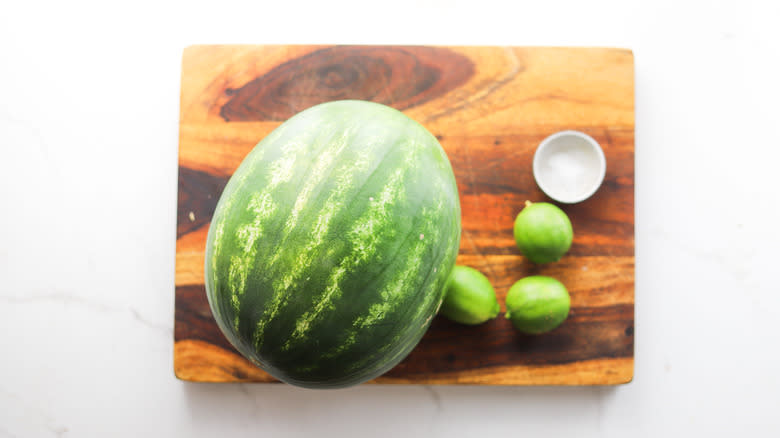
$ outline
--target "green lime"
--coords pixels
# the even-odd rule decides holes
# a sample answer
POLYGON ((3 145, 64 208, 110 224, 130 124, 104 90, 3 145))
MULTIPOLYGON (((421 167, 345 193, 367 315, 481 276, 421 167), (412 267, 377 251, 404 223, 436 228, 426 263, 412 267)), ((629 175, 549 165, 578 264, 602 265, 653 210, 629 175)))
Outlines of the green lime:
POLYGON ((505 315, 519 331, 530 334, 538 334, 550 331, 557 327, 567 318, 570 308, 570 296, 564 285, 559 281, 550 277, 537 275, 526 277, 516 282, 509 290, 506 297, 506 305, 507 311, 505 315))
POLYGON ((480 324, 496 317, 501 310, 493 288, 489 281, 480 271, 466 266, 456 265, 453 269, 448 280, 446 294, 439 313, 449 319, 463 324, 474 325, 480 324))
POLYGON ((539 264, 557 261, 568 251, 571 246, 573 238, 573 231, 571 223, 566 213, 553 204, 541 202, 533 203, 526 201, 526 206, 518 215, 514 224, 514 235, 517 246, 523 255, 533 262, 539 264))

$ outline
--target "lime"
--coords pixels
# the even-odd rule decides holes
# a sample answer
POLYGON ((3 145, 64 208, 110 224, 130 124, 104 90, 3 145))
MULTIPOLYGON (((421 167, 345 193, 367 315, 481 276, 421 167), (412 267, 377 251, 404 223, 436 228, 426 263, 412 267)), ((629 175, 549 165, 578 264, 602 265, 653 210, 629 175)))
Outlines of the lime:
POLYGON ((550 277, 538 275, 526 277, 516 282, 509 290, 506 297, 506 305, 507 311, 505 315, 519 331, 530 334, 538 334, 550 331, 557 327, 567 318, 570 308, 570 296, 564 285, 559 281, 550 277))
POLYGON ((488 279, 479 271, 471 267, 456 265, 453 269, 448 280, 446 294, 439 313, 449 319, 463 324, 474 325, 480 324, 496 317, 500 309, 494 290, 488 279))
POLYGON ((517 216, 514 226, 514 235, 516 243, 521 253, 534 263, 541 264, 559 260, 569 249, 572 243, 573 235, 572 225, 566 213, 553 204, 543 202, 533 203, 526 201, 526 206, 517 216))

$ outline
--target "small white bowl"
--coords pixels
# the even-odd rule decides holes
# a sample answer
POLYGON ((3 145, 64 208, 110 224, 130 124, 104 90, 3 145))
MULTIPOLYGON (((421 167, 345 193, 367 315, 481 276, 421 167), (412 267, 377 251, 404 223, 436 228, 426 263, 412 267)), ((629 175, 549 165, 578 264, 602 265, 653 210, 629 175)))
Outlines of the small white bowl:
POLYGON ((586 200, 595 193, 602 183, 606 172, 606 161, 604 153, 599 144, 593 138, 582 132, 570 130, 555 133, 544 139, 537 148, 533 161, 533 173, 536 181, 541 190, 551 198, 562 203, 572 204, 586 200))

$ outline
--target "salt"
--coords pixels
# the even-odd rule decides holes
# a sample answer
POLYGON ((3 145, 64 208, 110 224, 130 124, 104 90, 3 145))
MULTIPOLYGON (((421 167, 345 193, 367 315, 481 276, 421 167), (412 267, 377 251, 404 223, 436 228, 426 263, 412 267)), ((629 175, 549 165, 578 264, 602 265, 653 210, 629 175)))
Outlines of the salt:
POLYGON ((545 174, 545 180, 549 186, 549 189, 566 198, 575 198, 585 195, 600 178, 598 157, 593 152, 592 148, 585 142, 577 138, 571 138, 555 150, 550 151, 546 159, 542 161, 541 171, 545 174))

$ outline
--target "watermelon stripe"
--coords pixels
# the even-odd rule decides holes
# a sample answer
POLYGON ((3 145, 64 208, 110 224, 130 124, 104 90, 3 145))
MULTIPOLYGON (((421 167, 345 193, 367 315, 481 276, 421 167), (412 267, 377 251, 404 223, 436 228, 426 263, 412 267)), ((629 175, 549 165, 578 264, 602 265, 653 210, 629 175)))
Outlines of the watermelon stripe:
MULTIPOLYGON (((406 269, 401 270, 403 276, 399 279, 391 281, 390 285, 398 281, 397 289, 412 290, 424 298, 417 308, 418 312, 430 311, 430 300, 437 299, 440 294, 431 293, 436 286, 435 281, 430 280, 431 275, 437 277, 438 266, 429 271, 416 288, 408 287, 407 282, 418 278, 419 267, 425 251, 429 247, 424 241, 426 233, 428 238, 436 241, 439 237, 440 225, 433 220, 443 207, 443 203, 440 199, 434 213, 429 209, 423 209, 423 223, 428 225, 416 243, 411 256, 407 260, 406 269)), ((368 316, 359 322, 358 331, 363 329, 379 322, 374 316, 379 312, 383 314, 392 309, 399 309, 399 304, 407 298, 404 294, 397 294, 387 297, 385 301, 374 304, 368 309, 368 316)), ((387 344, 392 344, 400 338, 404 332, 408 335, 410 332, 415 333, 419 330, 425 328, 431 320, 427 320, 419 328, 407 327, 397 334, 393 341, 387 344)), ((359 362, 355 364, 356 369, 371 361, 371 357, 367 357, 363 363, 359 362)), ((396 326, 407 319, 395 317, 394 322, 396 326)), ((374 355, 380 355, 385 351, 379 351, 374 355)), ((400 309, 408 313, 411 309, 400 309)), ((445 259, 443 264, 448 263, 445 259)))
POLYGON ((397 304, 404 300, 408 291, 413 289, 406 286, 417 277, 422 261, 423 254, 427 246, 423 241, 424 236, 414 247, 411 253, 407 255, 405 267, 399 271, 399 275, 392 280, 386 287, 381 290, 380 295, 381 301, 373 304, 368 308, 366 316, 362 317, 358 328, 365 328, 382 322, 385 318, 390 310, 396 308, 397 304))
MULTIPOLYGON (((437 296, 436 294, 424 293, 422 302, 413 315, 413 320, 419 320, 423 314, 428 312, 433 300, 438 299, 436 306, 436 313, 443 302, 443 294, 437 296)), ((450 239, 440 254, 435 254, 434 257, 438 259, 443 258, 444 255, 449 254, 456 253, 459 246, 459 235, 457 239, 450 239)), ((426 222, 433 222, 437 217, 441 217, 440 213, 444 206, 443 199, 439 199, 436 209, 432 212, 423 212, 426 222)), ((454 224, 437 224, 440 226, 434 227, 432 238, 435 241, 439 241, 442 228, 450 228, 454 224)), ((435 314, 433 313, 421 323, 423 327, 428 325, 435 314)), ((436 276, 438 270, 438 266, 428 274, 436 276)), ((435 282, 430 283, 429 288, 440 287, 444 285, 436 285, 435 282)), ((442 282, 446 283, 446 277, 442 282)))
POLYGON ((255 243, 264 233, 264 222, 274 214, 278 207, 273 201, 269 192, 265 192, 254 195, 249 203, 249 209, 255 213, 254 219, 251 224, 246 224, 238 228, 236 234, 243 252, 241 255, 231 255, 230 267, 228 273, 228 286, 233 293, 231 297, 231 303, 235 312, 234 326, 237 330, 239 324, 240 296, 245 292, 247 276, 255 259, 256 251, 255 243))
MULTIPOLYGON (((247 223, 237 227, 235 235, 238 247, 243 251, 231 256, 228 274, 228 287, 231 293, 230 302, 234 311, 233 328, 238 331, 240 319, 240 310, 241 296, 246 292, 246 280, 250 271, 254 266, 257 253, 256 241, 263 236, 266 223, 278 211, 278 206, 273 199, 273 192, 282 184, 290 181, 293 176, 296 159, 307 146, 303 141, 287 143, 282 149, 282 157, 269 165, 269 180, 262 191, 252 195, 246 209, 253 214, 253 219, 251 223, 247 223)), ((255 163, 255 168, 259 167, 261 162, 259 158, 255 163)), ((243 180, 252 172, 248 172, 243 175, 243 180)))
MULTIPOLYGON (((348 197, 350 188, 358 185, 358 176, 373 164, 372 174, 384 159, 377 161, 373 149, 377 146, 387 146, 379 139, 371 140, 356 154, 346 147, 354 143, 353 138, 356 133, 355 129, 346 128, 337 139, 327 139, 327 144, 331 146, 321 152, 317 146, 311 154, 317 157, 315 165, 305 173, 307 177, 296 198, 289 216, 281 233, 277 238, 280 243, 267 264, 267 269, 280 279, 272 284, 273 294, 263 314, 256 322, 252 336, 254 347, 259 350, 262 346, 263 334, 268 324, 273 321, 287 303, 290 296, 288 291, 297 287, 302 275, 312 264, 330 229, 330 223, 343 207, 348 197), (316 220, 305 248, 293 257, 294 263, 290 265, 278 266, 281 260, 290 261, 290 251, 299 251, 295 246, 288 247, 287 241, 307 231, 297 228, 302 207, 311 208, 311 197, 325 186, 333 183, 332 174, 337 175, 335 188, 315 216, 316 220), (344 163, 346 154, 357 156, 353 161, 344 163), (333 169, 331 163, 341 162, 338 168, 333 169)), ((315 204, 321 203, 315 199, 315 204)))
MULTIPOLYGON (((280 310, 288 300, 290 296, 287 292, 301 277, 311 264, 316 249, 320 248, 324 242, 331 222, 340 209, 348 190, 354 183, 353 179, 355 170, 368 165, 368 161, 365 156, 348 166, 343 166, 337 170, 336 187, 317 216, 317 220, 312 231, 311 239, 295 259, 295 264, 287 269, 284 275, 278 280, 273 283, 274 294, 269 304, 256 324, 253 336, 254 347, 259 349, 262 345, 263 335, 266 325, 278 315, 280 310)), ((281 247, 277 254, 281 253, 285 247, 281 247)))
MULTIPOLYGON (((317 164, 307 172, 306 182, 300 190, 281 235, 277 238, 280 244, 268 263, 268 270, 277 272, 283 269, 279 274, 281 278, 272 285, 274 292, 264 312, 255 325, 252 337, 255 348, 260 349, 263 344, 263 335, 268 324, 277 317, 289 300, 289 291, 296 288, 303 273, 307 272, 323 244, 330 229, 330 223, 344 207, 350 193, 350 188, 358 186, 360 174, 367 172, 372 164, 371 174, 380 166, 384 158, 377 161, 374 149, 378 146, 387 147, 379 138, 367 141, 356 154, 346 147, 353 144, 357 130, 346 128, 337 140, 329 140, 330 148, 321 152, 315 150, 317 164), (306 246, 301 250, 294 248, 290 249, 286 244, 291 237, 306 231, 297 228, 302 207, 310 208, 311 197, 320 186, 333 183, 332 174, 336 175, 336 187, 332 189, 329 197, 322 203, 323 208, 315 214, 316 219, 306 246), (290 260, 289 251, 299 251, 292 265, 278 266, 281 260, 290 260), (346 153, 357 156, 352 162, 343 163, 346 153), (330 164, 336 162, 343 162, 334 172, 330 164), (337 146, 333 148, 334 141, 337 146)), ((340 294, 338 284, 346 270, 338 269, 333 272, 334 284, 326 290, 330 294, 340 294)), ((386 150, 383 157, 390 151, 386 150)))
MULTIPOLYGON (((223 213, 231 210, 237 197, 221 197, 216 208, 212 224, 214 232, 214 238, 209 240, 211 247, 211 272, 217 272, 217 263, 222 254, 222 250, 226 223, 229 219, 229 215, 223 213)), ((252 171, 237 175, 238 178, 229 180, 224 190, 226 191, 231 190, 242 191, 249 180, 249 176, 256 170, 257 163, 261 161, 266 150, 262 148, 254 148, 246 159, 256 160, 255 165, 252 171)), ((208 277, 207 282, 211 282, 214 286, 214 290, 219 290, 220 284, 218 275, 208 277)), ((238 307, 237 301, 237 296, 231 295, 229 303, 234 310, 238 307)), ((237 273, 231 273, 230 267, 228 270, 228 283, 231 276, 240 276, 243 280, 238 281, 245 283, 246 275, 241 275, 237 273)), ((222 314, 222 309, 217 306, 212 306, 218 320, 221 320, 222 314)), ((284 131, 281 128, 278 133, 274 132, 272 137, 278 137, 284 131)), ((235 329, 237 324, 234 319, 233 324, 235 329)), ((231 267, 233 264, 233 259, 231 256, 231 267)), ((206 270, 207 276, 210 270, 206 270)))
MULTIPOLYGON (((362 313, 357 317, 352 319, 351 326, 345 331, 347 334, 344 340, 339 344, 323 353, 323 359, 332 358, 337 356, 347 350, 357 341, 356 336, 359 332, 360 324, 364 317, 362 313)), ((404 258, 408 252, 407 246, 399 246, 396 251, 391 254, 384 254, 382 262, 387 263, 382 270, 378 272, 373 282, 383 282, 392 277, 392 273, 396 271, 395 261, 404 258), (392 266, 393 271, 389 272, 392 266)), ((417 233, 413 230, 400 239, 406 242, 411 241, 411 236, 417 233)), ((365 286, 370 288, 370 285, 365 286)))
MULTIPOLYGON (((409 280, 417 279, 419 269, 422 265, 422 260, 425 250, 428 246, 424 239, 431 239, 435 241, 439 238, 440 226, 435 220, 440 214, 444 207, 443 199, 439 199, 434 209, 423 208, 422 215, 423 219, 422 224, 427 226, 421 230, 411 231, 405 240, 417 239, 410 253, 406 247, 403 255, 406 259, 406 263, 403 268, 396 271, 399 275, 393 276, 379 294, 380 300, 372 304, 367 308, 366 312, 352 321, 352 330, 348 331, 344 343, 322 354, 327 358, 334 358, 354 345, 360 332, 372 326, 383 324, 386 319, 392 316, 391 311, 398 308, 399 304, 409 297, 405 293, 398 293, 410 290, 421 291, 417 288, 410 287, 409 280)), ((436 299, 439 295, 429 293, 435 286, 434 282, 428 283, 430 274, 436 276, 438 269, 437 265, 428 274, 421 284, 429 284, 422 293, 429 300, 436 299)), ((426 301, 418 308, 421 313, 430 307, 430 303, 426 301)), ((430 318, 423 322, 423 328, 429 324, 430 318)), ((441 184, 436 184, 437 188, 441 190, 441 184)), ((396 325, 401 319, 395 319, 396 325)), ((357 366, 363 366, 362 362, 357 366)), ((368 357, 366 361, 372 360, 368 357)))
MULTIPOLYGON (((420 327, 405 327, 405 330, 397 331, 396 328, 405 317, 400 315, 394 315, 395 323, 393 330, 397 332, 392 339, 386 341, 383 346, 364 358, 351 364, 346 370, 352 372, 365 368, 372 364, 377 364, 384 365, 384 367, 375 371, 382 374, 390 368, 386 364, 394 364, 408 353, 414 345, 408 344, 409 340, 418 337, 420 333, 424 332, 431 320, 435 315, 433 312, 420 327), (387 352, 392 349, 396 350, 387 357, 387 352)), ((427 284, 427 287, 417 290, 417 294, 422 296, 439 295, 434 293, 436 289, 442 287, 443 282, 440 283, 437 279, 441 279, 433 271, 429 271, 425 279, 421 284, 427 284), (430 282, 430 276, 436 276, 437 278, 430 282)), ((430 307, 427 299, 425 303, 421 303, 418 309, 430 312, 430 307)), ((357 331, 348 339, 355 339, 361 331, 357 331)), ((404 313, 408 314, 412 309, 406 309, 404 313)))
MULTIPOLYGON (((424 208, 421 214, 423 224, 428 225, 420 235, 420 239, 415 246, 414 255, 409 259, 405 269, 399 270, 404 274, 408 273, 417 257, 418 249, 427 249, 423 241, 426 237, 438 242, 443 229, 446 235, 452 236, 446 243, 445 248, 439 253, 434 255, 434 259, 441 260, 440 264, 427 272, 424 279, 415 290, 422 300, 416 308, 401 309, 407 316, 392 315, 395 325, 392 330, 398 333, 381 348, 363 359, 352 364, 351 369, 358 370, 381 359, 383 363, 393 363, 399 357, 408 354, 408 349, 399 349, 392 355, 392 359, 385 361, 387 351, 392 347, 398 345, 408 345, 407 341, 400 341, 402 337, 409 339, 414 338, 417 334, 426 330, 436 312, 431 312, 434 300, 437 311, 443 301, 444 296, 435 292, 443 289, 447 276, 438 275, 439 268, 447 269, 454 260, 460 241, 459 224, 437 223, 445 206, 444 197, 439 197, 434 208, 424 208), (426 312, 431 314, 417 327, 406 327, 397 332, 397 326, 406 321, 419 321, 426 312), (450 227, 455 227, 457 231, 454 235, 450 232, 450 227), (407 314, 413 313, 411 319, 407 314)), ((368 327, 378 322, 370 319, 371 315, 376 313, 373 309, 384 308, 386 303, 381 302, 370 306, 367 317, 359 317, 352 323, 355 330, 350 333, 342 346, 331 352, 326 353, 327 357, 334 357, 341 351, 345 351, 357 341, 357 336, 368 327)), ((399 308, 399 304, 403 301, 404 296, 395 296, 385 309, 399 308)), ((442 181, 437 180, 435 184, 435 191, 443 195, 447 192, 443 186, 442 181)), ((399 280, 391 280, 390 285, 399 280)))
MULTIPOLYGON (((326 149, 318 152, 314 166, 307 173, 307 178, 294 203, 288 219, 285 224, 283 233, 279 238, 282 246, 297 225, 301 213, 308 204, 315 188, 322 187, 324 181, 329 175, 329 170, 349 144, 349 133, 345 130, 338 139, 333 142, 332 149, 326 149)), ((278 251, 275 256, 279 254, 278 251)), ((273 264, 274 260, 270 263, 273 264)))
MULTIPOLYGON (((339 284, 346 272, 355 269, 368 260, 374 255, 380 243, 380 237, 389 238, 394 234, 391 229, 386 226, 388 220, 389 210, 388 206, 396 203, 404 187, 404 179, 407 167, 397 168, 376 200, 370 201, 371 207, 366 213, 356 220, 354 227, 348 232, 349 240, 352 246, 352 251, 348 257, 344 258, 328 280, 328 285, 324 292, 315 299, 316 303, 311 311, 304 313, 295 324, 295 329, 283 348, 288 350, 294 341, 303 338, 310 329, 312 323, 321 315, 323 311, 333 306, 333 301, 341 297, 341 291, 339 284), (387 236, 381 236, 380 231, 386 231, 387 236)), ((413 154, 407 154, 407 160, 413 160, 413 154)))

